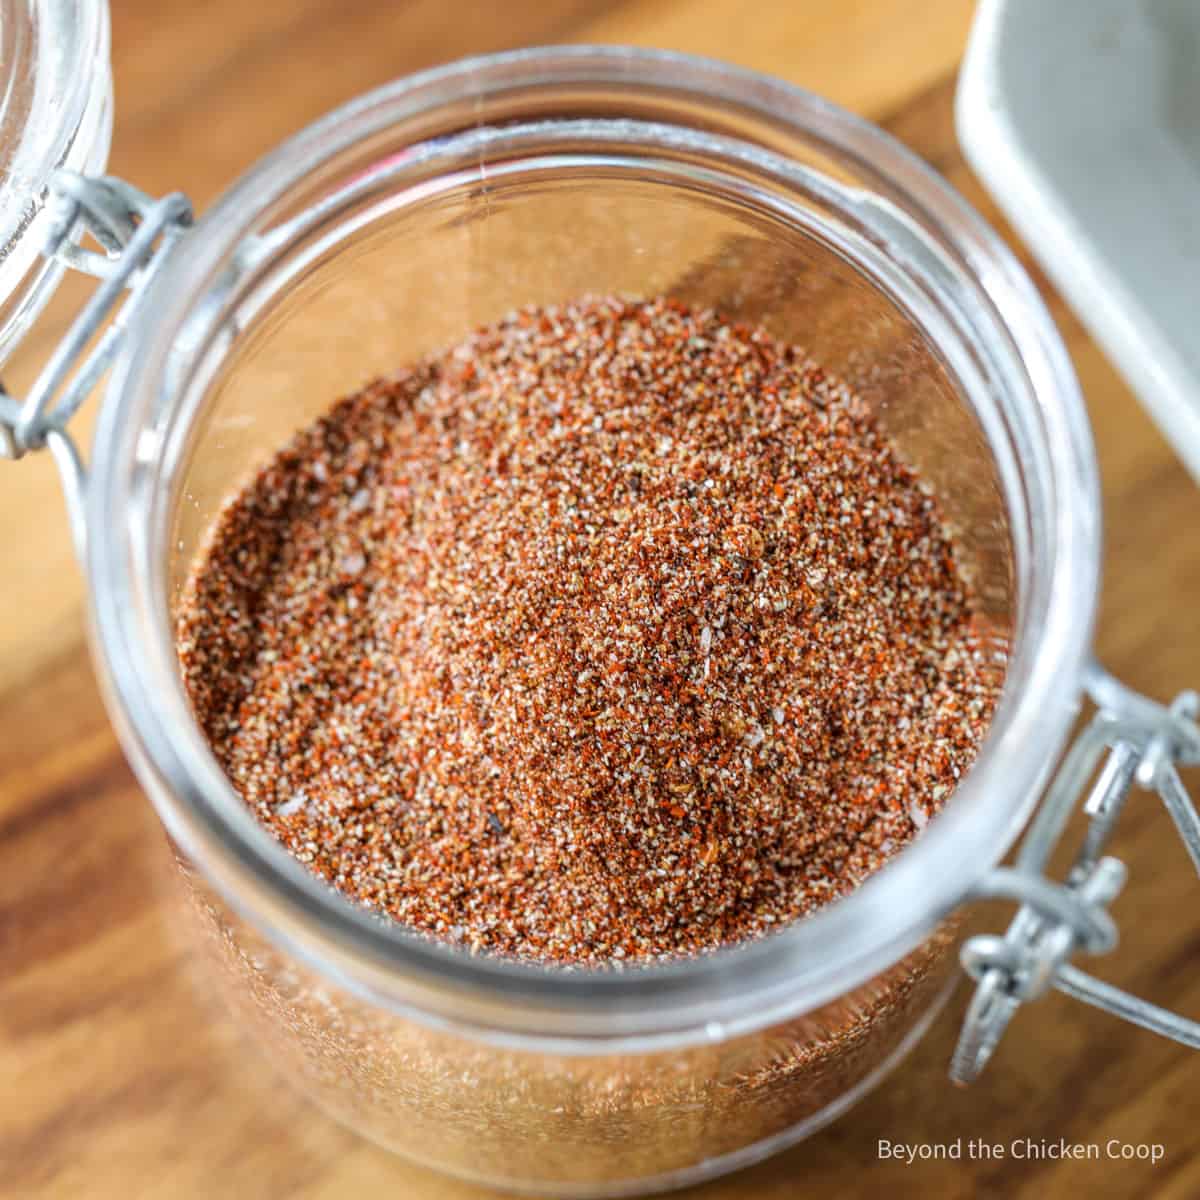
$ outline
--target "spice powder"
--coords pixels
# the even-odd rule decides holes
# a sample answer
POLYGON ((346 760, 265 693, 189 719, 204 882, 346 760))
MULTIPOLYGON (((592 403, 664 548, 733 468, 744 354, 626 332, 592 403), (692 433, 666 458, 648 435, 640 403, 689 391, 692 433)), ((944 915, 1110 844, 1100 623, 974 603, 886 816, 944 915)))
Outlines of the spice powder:
POLYGON ((851 890, 923 828, 971 762, 994 709, 1000 679, 937 501, 891 446, 863 402, 790 345, 669 301, 586 300, 560 307, 521 310, 444 352, 346 398, 278 453, 225 509, 183 594, 178 649, 192 706, 218 758, 247 804, 298 859, 347 895, 413 929, 478 950, 561 964, 607 964, 702 952, 766 933, 851 890))

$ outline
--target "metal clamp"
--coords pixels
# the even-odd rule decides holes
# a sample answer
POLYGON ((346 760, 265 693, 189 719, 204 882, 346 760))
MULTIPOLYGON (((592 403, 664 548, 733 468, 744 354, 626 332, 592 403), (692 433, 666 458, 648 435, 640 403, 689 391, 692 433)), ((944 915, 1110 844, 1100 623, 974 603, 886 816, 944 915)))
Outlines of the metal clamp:
POLYGON ((145 297, 147 285, 193 218, 188 198, 177 193, 155 200, 121 179, 110 177, 92 178, 61 169, 49 181, 49 228, 42 254, 102 281, 60 342, 24 401, 11 396, 0 382, 0 458, 18 459, 31 450, 49 447, 62 475, 76 548, 81 551, 84 540, 82 502, 84 471, 79 451, 65 427, 115 359, 129 320, 145 297), (131 295, 89 351, 89 343, 116 308, 126 288, 131 295), (87 250, 82 241, 89 233, 101 250, 87 250))
POLYGON ((1122 888, 1127 872, 1119 859, 1101 856, 1133 786, 1159 794, 1200 874, 1200 819, 1175 768, 1200 763, 1200 729, 1195 722, 1200 702, 1195 692, 1182 692, 1168 708, 1137 694, 1093 663, 1084 684, 1098 712, 1069 749, 1017 855, 1014 868, 994 868, 974 890, 971 898, 1011 898, 1021 905, 1004 936, 980 935, 969 938, 961 949, 962 966, 977 983, 950 1066, 951 1081, 965 1085, 979 1076, 1019 1006, 1053 988, 1190 1047, 1200 1048, 1200 1022, 1189 1020, 1096 979, 1071 964, 1074 953, 1104 954, 1115 946, 1118 933, 1107 908, 1122 888), (1079 798, 1095 776, 1082 807, 1090 820, 1082 845, 1063 883, 1053 883, 1043 876, 1047 862, 1079 798))

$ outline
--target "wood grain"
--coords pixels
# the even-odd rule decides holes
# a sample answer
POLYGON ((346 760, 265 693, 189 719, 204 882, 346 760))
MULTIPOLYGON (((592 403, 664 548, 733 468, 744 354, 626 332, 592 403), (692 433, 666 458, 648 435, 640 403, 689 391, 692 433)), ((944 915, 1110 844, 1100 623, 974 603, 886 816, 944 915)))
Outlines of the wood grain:
MULTIPOLYGON (((82 596, 50 463, 40 457, 0 467, 0 539, 6 558, 0 603, 0 1195, 16 1197, 476 1197, 485 1194, 401 1163, 334 1126, 278 1080, 213 1007, 184 947, 175 941, 159 898, 160 835, 111 735, 85 653, 82 596)), ((202 206, 267 148, 329 107, 395 75, 465 54, 545 41, 627 41, 717 55, 809 86, 885 125, 933 164, 1004 229, 956 150, 951 118, 954 78, 972 12, 968 0, 816 0, 748 6, 736 0, 406 0, 297 0, 259 5, 238 0, 112 0, 118 121, 111 167, 153 193, 182 187, 202 206)), ((963 1003, 962 993, 909 1061, 871 1097, 827 1131, 765 1165, 688 1194, 713 1200, 755 1200, 798 1195, 1151 1197, 1178 1200, 1200 1194, 1200 1139, 1191 1104, 1200 1088, 1200 1057, 1053 996, 1021 1016, 984 1082, 963 1094, 950 1090, 943 1073, 963 1003), (1154 1169, 1107 1162, 943 1161, 908 1167, 877 1160, 877 1140, 944 1143, 959 1138, 1162 1142, 1167 1158, 1154 1169)), ((1105 661, 1133 684, 1161 697, 1200 680, 1200 558, 1195 541, 1200 494, 1079 324, 1040 280, 1065 334, 1088 397, 1104 476, 1108 550, 1097 644, 1105 661)), ((1105 977, 1189 1012, 1200 1011, 1200 889, 1165 817, 1149 799, 1134 803, 1119 840, 1134 880, 1116 908, 1126 943, 1100 967, 1105 977)), ((68 285, 5 378, 15 390, 26 385, 80 296, 68 285)))

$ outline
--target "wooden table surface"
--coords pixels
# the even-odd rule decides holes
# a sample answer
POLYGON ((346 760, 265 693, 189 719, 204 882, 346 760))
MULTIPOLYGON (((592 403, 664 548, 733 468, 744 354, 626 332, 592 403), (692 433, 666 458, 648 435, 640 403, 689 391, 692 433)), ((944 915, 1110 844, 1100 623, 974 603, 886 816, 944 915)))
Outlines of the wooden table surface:
MULTIPOLYGON (((16 1197, 423 1197, 467 1200, 485 1193, 409 1166, 354 1138, 297 1097, 216 1012, 166 921, 156 885, 160 839, 109 727, 86 657, 83 596, 50 463, 41 456, 0 467, 0 532, 5 578, 0 610, 0 1195, 16 1197)), ((747 5, 738 0, 270 0, 112 0, 117 116, 111 168, 152 193, 184 188, 200 208, 279 139, 356 93, 396 76, 468 53, 556 41, 631 42, 718 56, 795 81, 881 123, 941 171, 1004 230, 956 148, 951 115, 956 72, 972 11, 967 0, 781 0, 747 5)), ((810 1195, 1194 1197, 1200 1193, 1200 1057, 1054 995, 1020 1016, 983 1083, 963 1093, 950 1089, 943 1074, 966 994, 962 988, 927 1039, 895 1075, 833 1127, 767 1164, 686 1194, 724 1200, 810 1195), (1166 1158, 1154 1167, 1107 1162, 947 1161, 910 1166, 878 1161, 878 1140, 947 1144, 957 1139, 1162 1143, 1166 1158)), ((1074 317, 1045 289, 1071 350, 1090 405, 1105 483, 1106 565, 1099 631, 1102 658, 1130 683, 1163 698, 1200 678, 1200 549, 1195 540, 1200 494, 1074 317)), ((1110 979, 1185 1011, 1200 1012, 1200 888, 1163 812, 1148 798, 1132 804, 1119 840, 1133 877, 1116 910, 1126 941, 1100 969, 1110 979)), ((4 378, 13 391, 25 387, 82 290, 68 285, 4 378)))

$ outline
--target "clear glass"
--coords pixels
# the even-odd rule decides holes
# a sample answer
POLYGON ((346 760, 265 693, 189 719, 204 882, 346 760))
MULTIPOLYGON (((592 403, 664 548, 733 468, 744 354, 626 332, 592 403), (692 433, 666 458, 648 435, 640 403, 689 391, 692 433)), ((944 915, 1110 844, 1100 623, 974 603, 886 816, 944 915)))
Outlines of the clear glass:
POLYGON ((957 922, 952 918, 891 967, 817 1008, 738 1035, 715 1023, 689 1037, 659 1044, 631 1040, 503 1039, 399 1014, 355 994, 282 950, 221 902, 192 863, 180 853, 177 860, 187 902, 181 914, 213 968, 210 978, 246 1030, 290 1079, 327 1111, 365 1136, 415 1161, 481 1183, 558 1197, 639 1194, 672 1188, 741 1167, 792 1144, 839 1115, 899 1061, 927 1028, 954 984, 957 922))
POLYGON ((107 160, 111 130, 112 91, 108 10, 103 0, 0 0, 0 365, 49 298, 65 268, 40 257, 47 215, 45 208, 46 187, 52 170, 62 167, 88 174, 101 173, 107 160))
POLYGON ((683 56, 612 48, 530 51, 470 61, 399 82, 326 118, 259 164, 198 226, 167 265, 118 365, 101 414, 87 499, 95 648, 124 744, 174 843, 198 922, 232 1003, 279 1060, 329 1111, 388 1146, 469 1178, 557 1194, 609 1194, 699 1179, 775 1149, 838 1114, 921 1034, 952 970, 953 910, 975 880, 1001 857, 1023 822, 1074 714, 1095 599, 1099 535, 1096 467, 1078 390, 1061 344, 1031 285, 993 236, 943 183, 881 132, 812 96, 752 74, 683 56), (933 482, 962 543, 1007 669, 1001 705, 976 764, 923 835, 850 897, 764 941, 686 962, 604 973, 515 965, 420 940, 357 909, 316 882, 257 825, 226 781, 192 720, 175 667, 173 601, 221 502, 289 434, 346 392, 516 305, 589 293, 670 294, 756 322, 801 345, 870 400, 905 455, 933 482))

